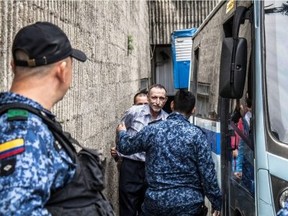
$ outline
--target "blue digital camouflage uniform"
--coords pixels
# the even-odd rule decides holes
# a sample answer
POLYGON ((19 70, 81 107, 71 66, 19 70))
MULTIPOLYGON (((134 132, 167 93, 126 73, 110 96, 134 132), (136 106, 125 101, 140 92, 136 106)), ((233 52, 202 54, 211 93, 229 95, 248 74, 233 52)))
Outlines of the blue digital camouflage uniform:
POLYGON ((204 200, 204 194, 207 196, 215 210, 221 210, 221 193, 217 181, 215 166, 211 156, 211 150, 203 131, 193 125, 182 115, 178 113, 173 113, 168 116, 167 121, 160 121, 149 125, 145 127, 135 136, 131 137, 124 131, 120 131, 118 135, 119 137, 118 148, 121 153, 128 154, 144 151, 146 152, 146 176, 148 184, 148 189, 146 193, 143 208, 144 215, 170 216, 174 215, 176 216, 193 215, 198 212, 200 205, 204 200))
MULTIPOLYGON (((50 215, 44 206, 50 196, 50 191, 55 190, 62 187, 70 181, 74 175, 75 171, 75 166, 68 155, 60 147, 57 149, 54 145, 54 137, 39 117, 28 112, 28 120, 8 120, 8 114, 4 113, 0 118, 0 200, 0 215, 11 216, 27 216, 34 216, 50 215)), ((26 104, 43 111, 51 118, 55 117, 52 113, 46 110, 38 103, 22 96, 10 92, 0 93, 0 105, 8 103, 18 102, 26 104)))

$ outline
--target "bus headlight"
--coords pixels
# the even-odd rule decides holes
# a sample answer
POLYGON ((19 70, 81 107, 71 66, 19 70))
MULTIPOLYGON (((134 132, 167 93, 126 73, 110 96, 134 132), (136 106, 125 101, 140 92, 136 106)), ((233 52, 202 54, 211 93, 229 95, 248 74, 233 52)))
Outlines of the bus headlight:
POLYGON ((286 189, 283 189, 279 196, 279 203, 282 209, 285 205, 285 202, 288 202, 288 188, 284 188, 286 189))

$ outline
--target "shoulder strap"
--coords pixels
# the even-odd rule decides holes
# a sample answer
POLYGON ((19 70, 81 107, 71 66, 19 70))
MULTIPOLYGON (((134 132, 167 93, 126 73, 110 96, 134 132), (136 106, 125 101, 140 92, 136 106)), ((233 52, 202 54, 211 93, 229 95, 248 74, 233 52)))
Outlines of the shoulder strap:
POLYGON ((71 144, 73 143, 77 145, 82 148, 83 148, 77 140, 73 139, 69 133, 63 131, 60 123, 49 118, 44 112, 25 104, 19 103, 8 103, 10 104, 1 105, 0 108, 0 115, 1 115, 6 112, 10 109, 23 109, 40 117, 43 121, 48 127, 54 136, 55 140, 59 141, 61 145, 72 159, 74 162, 76 159, 76 154, 75 156, 76 151, 73 145, 71 144))

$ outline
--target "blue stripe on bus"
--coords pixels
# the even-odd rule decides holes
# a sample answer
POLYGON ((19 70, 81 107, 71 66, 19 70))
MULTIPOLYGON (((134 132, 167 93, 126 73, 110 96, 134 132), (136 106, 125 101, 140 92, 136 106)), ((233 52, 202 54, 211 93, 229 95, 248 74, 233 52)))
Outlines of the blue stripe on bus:
POLYGON ((221 153, 221 137, 220 133, 217 133, 213 131, 203 128, 201 128, 206 134, 209 145, 210 143, 211 149, 216 155, 220 155, 221 153))
POLYGON ((220 122, 213 120, 203 118, 195 117, 194 120, 194 124, 199 127, 206 133, 209 144, 210 142, 212 153, 213 151, 216 155, 220 155, 221 153, 221 139, 220 126, 220 122))

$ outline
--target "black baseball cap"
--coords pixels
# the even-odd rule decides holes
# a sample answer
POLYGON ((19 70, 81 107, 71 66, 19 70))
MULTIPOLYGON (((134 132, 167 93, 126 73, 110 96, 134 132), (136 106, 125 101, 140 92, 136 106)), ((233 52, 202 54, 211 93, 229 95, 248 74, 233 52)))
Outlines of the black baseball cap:
POLYGON ((82 51, 72 48, 69 40, 66 34, 57 26, 51 23, 47 22, 36 22, 36 23, 26 26, 19 30, 15 37, 13 42, 12 51, 14 62, 16 66, 33 67, 51 64, 66 58, 70 56, 82 62, 85 62, 87 58, 85 54, 82 51), (29 60, 23 60, 17 59, 15 54, 18 49, 24 52, 29 56, 29 60))

